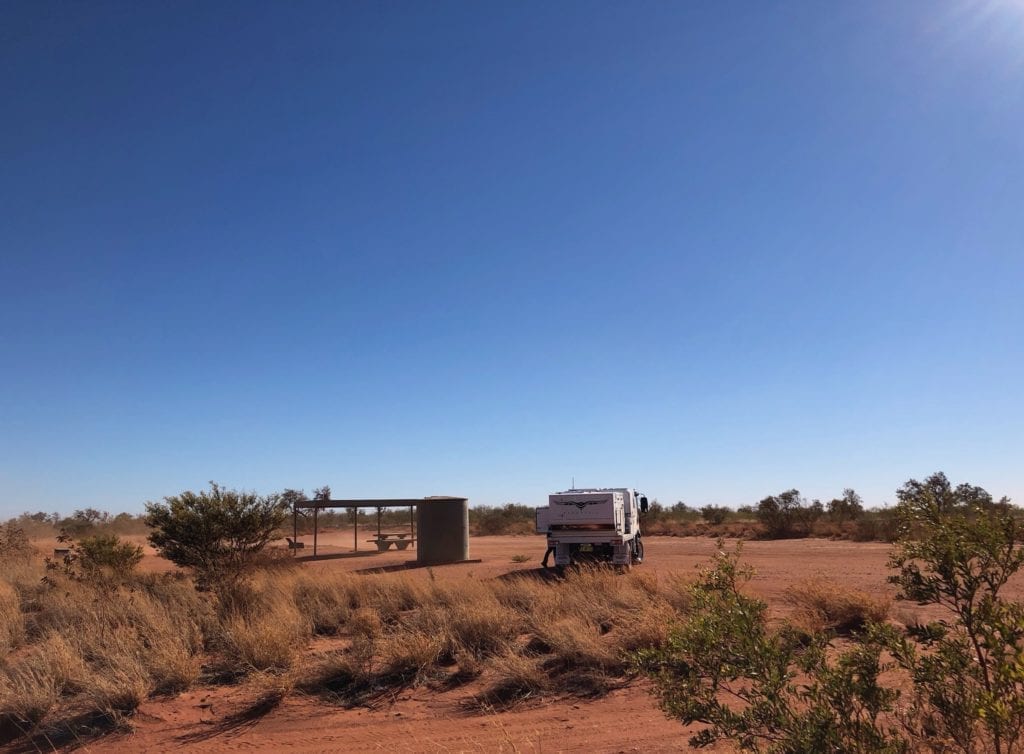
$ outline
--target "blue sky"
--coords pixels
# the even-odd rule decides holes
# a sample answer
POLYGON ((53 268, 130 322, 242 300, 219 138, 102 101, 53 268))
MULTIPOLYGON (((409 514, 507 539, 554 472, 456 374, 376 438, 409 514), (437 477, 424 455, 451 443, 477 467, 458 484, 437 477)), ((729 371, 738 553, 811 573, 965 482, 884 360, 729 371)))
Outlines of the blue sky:
POLYGON ((938 470, 1024 502, 1021 378, 1024 350, 1024 5, 1014 0, 845 3, 42 3, 32 0, 0 9, 0 455, 0 514, 92 506, 124 511, 208 481, 263 491, 328 484, 341 496, 467 495, 473 503, 542 502, 546 493, 570 485, 636 485, 664 502, 747 504, 791 486, 825 500, 853 485, 872 506, 891 500, 902 481, 938 470))

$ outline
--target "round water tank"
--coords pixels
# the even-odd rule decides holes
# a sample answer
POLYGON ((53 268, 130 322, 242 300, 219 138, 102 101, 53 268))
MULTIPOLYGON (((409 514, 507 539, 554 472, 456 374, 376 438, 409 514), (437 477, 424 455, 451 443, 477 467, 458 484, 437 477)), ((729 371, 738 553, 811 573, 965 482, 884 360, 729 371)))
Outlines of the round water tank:
POLYGON ((469 526, 468 521, 468 499, 453 497, 433 497, 422 500, 416 507, 416 533, 417 563, 424 565, 448 563, 464 561, 468 559, 469 526))

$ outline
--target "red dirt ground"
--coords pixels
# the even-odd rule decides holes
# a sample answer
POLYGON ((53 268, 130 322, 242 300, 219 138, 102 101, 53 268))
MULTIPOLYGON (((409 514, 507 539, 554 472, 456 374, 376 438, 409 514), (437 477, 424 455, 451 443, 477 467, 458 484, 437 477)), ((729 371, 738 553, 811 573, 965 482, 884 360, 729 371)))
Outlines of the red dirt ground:
MULTIPOLYGON (((254 697, 245 687, 197 689, 170 699, 151 700, 142 707, 132 733, 110 735, 88 745, 90 752, 161 751, 181 747, 197 751, 228 751, 232 750, 314 752, 329 751, 360 752, 667 752, 688 750, 687 739, 700 725, 689 730, 663 716, 642 680, 597 700, 555 698, 526 702, 514 710, 491 714, 467 711, 463 703, 474 689, 464 688, 442 693, 420 688, 401 693, 389 704, 376 709, 341 709, 311 698, 292 695, 266 715, 249 719, 239 714, 254 697)), ((785 612, 779 596, 788 585, 816 575, 846 586, 884 595, 893 593, 886 581, 889 544, 810 539, 744 543, 742 560, 756 569, 750 589, 768 601, 776 615, 785 612)), ((470 554, 483 562, 430 568, 434 578, 490 578, 515 570, 536 568, 546 546, 542 537, 473 537, 470 554), (512 563, 514 555, 528 555, 527 563, 512 563)), ((647 559, 639 568, 662 574, 692 572, 715 552, 714 540, 695 538, 650 537, 645 540, 647 559)), ((358 570, 398 565, 414 557, 414 551, 377 554, 361 541, 365 554, 304 563, 305 568, 358 570)), ((344 531, 321 534, 322 553, 343 555, 351 549, 352 533, 344 531)), ((904 622, 920 610, 897 602, 892 616, 904 622)), ((143 566, 159 571, 170 566, 149 552, 143 566)), ((407 572, 428 576, 425 568, 407 572)), ((732 751, 732 747, 722 746, 709 751, 732 751)))

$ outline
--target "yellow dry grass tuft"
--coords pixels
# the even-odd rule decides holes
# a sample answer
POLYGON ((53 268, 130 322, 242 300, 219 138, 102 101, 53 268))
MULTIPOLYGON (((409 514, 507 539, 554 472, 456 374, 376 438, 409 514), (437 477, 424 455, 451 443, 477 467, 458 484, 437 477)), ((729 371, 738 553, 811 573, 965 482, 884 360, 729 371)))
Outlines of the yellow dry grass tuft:
POLYGON ((22 644, 26 637, 26 633, 24 619, 22 614, 19 595, 13 586, 9 583, 0 581, 0 656, 4 656, 22 644))
POLYGON ((486 708, 503 709, 546 691, 550 685, 548 677, 537 658, 511 652, 494 657, 489 668, 489 682, 476 700, 477 705, 486 708))
POLYGON ((250 601, 244 604, 235 602, 222 621, 223 659, 222 670, 228 673, 283 671, 290 669, 312 633, 311 625, 297 606, 287 585, 265 577, 254 591, 250 601))
POLYGON ((796 583, 786 589, 783 596, 784 601, 794 608, 793 620, 799 627, 812 632, 824 630, 830 630, 840 634, 846 634, 858 631, 867 624, 882 622, 888 616, 891 605, 891 599, 876 596, 860 590, 850 589, 821 578, 815 578, 796 583))

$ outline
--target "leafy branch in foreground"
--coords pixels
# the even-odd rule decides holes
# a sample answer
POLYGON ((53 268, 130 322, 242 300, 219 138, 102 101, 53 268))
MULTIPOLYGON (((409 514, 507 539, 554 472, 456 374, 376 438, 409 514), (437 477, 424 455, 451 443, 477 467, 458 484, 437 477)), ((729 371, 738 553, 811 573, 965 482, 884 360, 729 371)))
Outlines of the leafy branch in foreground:
POLYGON ((728 738, 750 752, 894 752, 919 751, 1009 754, 1024 751, 1024 604, 1005 599, 1000 592, 1024 564, 1024 552, 1018 544, 1024 534, 1007 499, 996 502, 984 489, 964 483, 954 488, 940 472, 921 482, 912 479, 898 491, 901 538, 888 563, 896 571, 888 580, 899 588, 897 598, 946 609, 947 618, 901 631, 869 614, 847 649, 834 646, 827 632, 802 633, 790 626, 772 630, 767 624, 765 603, 744 595, 740 588, 751 573, 738 565, 738 553, 720 552, 691 588, 691 611, 672 632, 666 647, 638 653, 639 664, 652 675, 664 710, 687 724, 701 722, 709 726, 690 740, 697 747, 728 738), (891 669, 913 686, 907 697, 879 683, 880 673, 891 669))
POLYGON ((890 649, 900 666, 910 672, 915 686, 912 702, 904 717, 909 733, 935 751, 988 752, 1003 754, 1022 750, 1021 740, 1024 729, 1024 605, 1003 599, 999 592, 1024 563, 1024 552, 1016 544, 1023 534, 1006 499, 996 502, 981 488, 963 484, 953 488, 941 472, 921 482, 912 480, 899 490, 899 515, 903 537, 889 562, 898 572, 888 579, 899 587, 898 598, 946 608, 950 618, 909 628, 910 637, 890 641, 890 649))
POLYGON ((652 675, 663 710, 687 724, 703 722, 709 725, 689 740, 694 747, 704 747, 724 738, 737 742, 743 750, 761 752, 906 752, 906 741, 886 722, 899 693, 879 686, 878 678, 883 669, 879 642, 865 642, 843 652, 830 651, 829 636, 823 632, 810 636, 788 627, 772 631, 766 620, 766 603, 743 594, 740 587, 751 577, 750 569, 739 566, 739 549, 726 553, 720 541, 718 554, 690 588, 691 603, 686 618, 671 632, 666 647, 639 651, 636 658, 640 667, 652 675))

